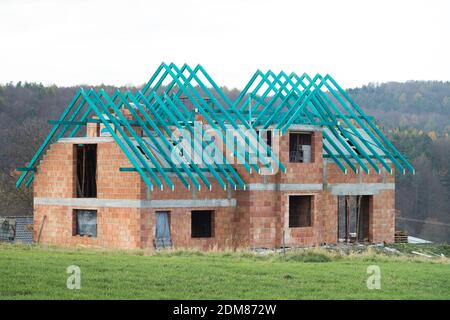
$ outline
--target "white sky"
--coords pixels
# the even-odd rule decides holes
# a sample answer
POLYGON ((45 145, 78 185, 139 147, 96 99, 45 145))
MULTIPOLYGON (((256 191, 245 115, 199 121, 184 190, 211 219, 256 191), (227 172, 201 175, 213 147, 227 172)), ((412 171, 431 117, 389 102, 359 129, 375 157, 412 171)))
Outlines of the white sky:
POLYGON ((220 85, 242 88, 256 69, 330 74, 344 87, 352 87, 374 82, 417 80, 450 80, 450 0, 366 0, 295 1, 237 0, 121 1, 107 0, 0 0, 0 84, 12 81, 34 81, 56 85, 99 84, 129 85, 145 83, 161 62, 182 64, 186 62, 194 66, 201 63, 220 85))

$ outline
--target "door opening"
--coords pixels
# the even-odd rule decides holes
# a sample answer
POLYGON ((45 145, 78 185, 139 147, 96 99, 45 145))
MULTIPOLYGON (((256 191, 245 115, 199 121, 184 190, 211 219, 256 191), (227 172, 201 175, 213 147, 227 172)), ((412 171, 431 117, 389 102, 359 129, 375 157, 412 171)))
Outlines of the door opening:
POLYGON ((357 195, 353 196, 349 195, 338 196, 338 238, 339 242, 370 242, 369 226, 369 222, 371 211, 371 205, 370 205, 372 196, 366 195, 357 195))
POLYGON ((157 249, 164 248, 172 247, 172 242, 170 236, 170 215, 168 211, 158 211, 160 212, 156 212, 156 231, 154 244, 157 249))
POLYGON ((75 178, 76 184, 76 198, 97 198, 97 185, 96 181, 97 169, 97 144, 82 144, 74 146, 75 150, 76 160, 76 174, 75 178))

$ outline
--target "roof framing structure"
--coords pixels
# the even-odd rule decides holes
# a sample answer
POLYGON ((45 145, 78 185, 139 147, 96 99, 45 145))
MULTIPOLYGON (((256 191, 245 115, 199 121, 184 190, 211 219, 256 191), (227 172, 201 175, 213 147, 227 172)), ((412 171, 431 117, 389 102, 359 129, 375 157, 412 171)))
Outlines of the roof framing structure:
POLYGON ((330 75, 309 77, 306 73, 300 76, 293 72, 289 74, 282 71, 276 74, 270 70, 264 73, 257 70, 235 101, 231 101, 200 64, 193 68, 186 64, 180 66, 162 63, 142 89, 135 92, 117 90, 111 95, 103 89, 97 90, 79 88, 59 119, 48 121, 53 127, 28 164, 16 169, 22 172, 16 183, 19 188, 24 182, 27 187, 32 183, 39 161, 50 144, 64 137, 75 137, 81 127, 91 123, 101 123, 109 132, 131 163, 132 168, 121 168, 120 171, 137 171, 149 189, 175 189, 173 177, 177 177, 185 188, 212 188, 210 177, 214 178, 222 188, 245 189, 247 185, 235 168, 222 156, 211 158, 201 164, 194 161, 196 156, 206 156, 202 151, 208 144, 195 135, 196 126, 195 119, 197 115, 202 116, 208 126, 221 134, 217 138, 225 144, 248 173, 274 170, 273 163, 284 173, 287 169, 263 139, 259 139, 255 130, 276 129, 285 134, 292 125, 303 124, 323 127, 324 157, 332 159, 343 172, 347 173, 347 165, 353 172, 358 172, 358 166, 367 173, 372 169, 380 174, 380 166, 392 173, 391 164, 395 165, 404 175, 407 170, 414 173, 414 169, 408 161, 383 134, 371 117, 367 116, 330 75), (174 130, 189 132, 193 138, 193 154, 186 153, 182 156, 178 153, 182 137, 174 135, 174 130), (267 153, 271 161, 263 157, 256 162, 250 161, 251 155, 258 152, 258 147, 267 153), (224 134, 230 127, 236 133, 235 137, 224 134), (139 128, 147 135, 144 139, 135 129, 139 128), (174 155, 176 161, 169 155, 174 155))

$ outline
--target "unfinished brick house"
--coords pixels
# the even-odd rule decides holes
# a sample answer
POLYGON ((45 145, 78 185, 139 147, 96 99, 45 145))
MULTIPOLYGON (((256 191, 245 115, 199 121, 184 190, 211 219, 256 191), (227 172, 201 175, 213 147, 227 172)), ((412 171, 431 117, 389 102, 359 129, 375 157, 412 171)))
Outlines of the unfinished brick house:
POLYGON ((34 241, 48 244, 132 249, 160 247, 218 249, 310 246, 341 241, 362 242, 392 242, 394 238, 395 214, 395 170, 415 172, 413 168, 380 131, 373 122, 330 76, 325 77, 257 71, 245 88, 234 101, 230 100, 200 65, 195 68, 162 64, 143 89, 134 93, 118 91, 111 95, 102 90, 98 91, 79 89, 59 120, 50 121, 54 126, 36 154, 25 167, 18 168, 22 173, 16 185, 34 183, 34 241))

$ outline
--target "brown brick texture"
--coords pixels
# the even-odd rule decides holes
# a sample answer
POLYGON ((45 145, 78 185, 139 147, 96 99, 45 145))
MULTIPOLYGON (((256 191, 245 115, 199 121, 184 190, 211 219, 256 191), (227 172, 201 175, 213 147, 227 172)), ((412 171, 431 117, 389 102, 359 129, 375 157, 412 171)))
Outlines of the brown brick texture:
MULTIPOLYGON (((153 248, 155 233, 155 211, 169 211, 171 239, 175 248, 226 249, 261 247, 308 246, 337 242, 337 197, 326 190, 304 190, 300 192, 273 190, 223 190, 213 177, 208 178, 212 183, 212 190, 207 189, 203 184, 201 190, 187 190, 176 176, 170 176, 176 187, 172 192, 165 183, 163 191, 155 186, 153 191, 149 190, 137 172, 119 172, 120 167, 133 167, 116 143, 107 141, 97 144, 97 199, 157 200, 173 200, 236 199, 237 207, 206 207, 201 210, 214 210, 214 230, 212 238, 191 238, 191 211, 201 208, 135 208, 81 207, 50 205, 34 205, 34 238, 42 243, 70 246, 85 246, 128 249, 153 248), (311 227, 289 228, 288 219, 289 205, 288 196, 301 194, 313 196, 311 227), (73 209, 97 209, 97 238, 74 236, 73 209), (47 219, 42 226, 44 215, 47 219)), ((254 172, 248 173, 242 165, 234 166, 247 184, 300 184, 343 183, 395 183, 395 176, 383 171, 381 175, 373 171, 368 174, 362 172, 355 174, 349 169, 346 175, 334 164, 328 161, 324 162, 322 156, 322 135, 319 130, 313 133, 312 163, 288 163, 289 133, 280 137, 280 158, 286 167, 287 173, 278 172, 269 176, 262 176, 254 172)), ((50 147, 39 164, 34 181, 34 196, 42 198, 75 198, 75 171, 74 144, 67 142, 57 142, 50 147)), ((393 242, 395 219, 395 190, 385 190, 374 195, 371 202, 370 237, 373 242, 393 242)), ((88 135, 95 136, 95 126, 90 126, 88 135)))

